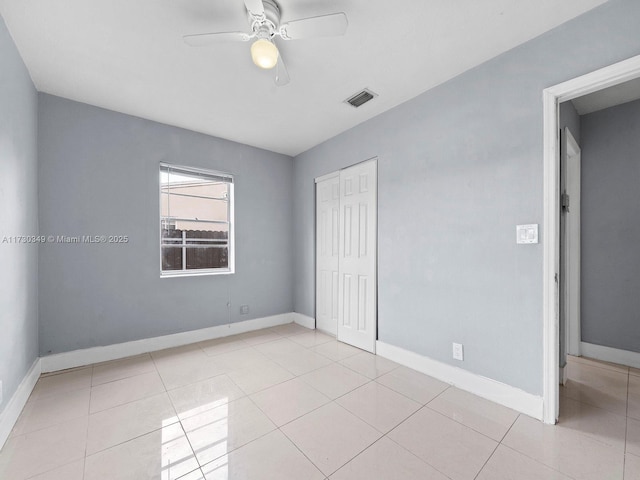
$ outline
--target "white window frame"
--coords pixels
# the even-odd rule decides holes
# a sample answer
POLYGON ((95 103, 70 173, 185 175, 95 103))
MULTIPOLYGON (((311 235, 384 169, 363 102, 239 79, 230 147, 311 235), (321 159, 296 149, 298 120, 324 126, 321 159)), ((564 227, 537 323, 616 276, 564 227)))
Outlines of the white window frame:
POLYGON ((235 273, 235 247, 234 200, 234 177, 229 173, 213 170, 181 165, 160 162, 158 172, 161 173, 163 168, 171 168, 189 173, 204 175, 215 177, 223 177, 228 180, 229 191, 228 206, 228 268, 198 269, 162 270, 162 223, 163 219, 162 210, 162 183, 158 181, 159 195, 158 235, 159 243, 159 258, 160 278, 167 278, 218 275, 226 275, 235 273))

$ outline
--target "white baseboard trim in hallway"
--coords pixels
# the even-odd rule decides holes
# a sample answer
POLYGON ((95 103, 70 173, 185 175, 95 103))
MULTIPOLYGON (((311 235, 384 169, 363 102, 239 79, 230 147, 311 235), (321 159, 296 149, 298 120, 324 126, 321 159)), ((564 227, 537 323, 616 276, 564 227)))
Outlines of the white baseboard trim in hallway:
POLYGON ((295 323, 307 328, 311 329, 315 329, 315 322, 316 324, 315 318, 307 316, 303 314, 295 312, 294 312, 290 315, 293 315, 294 321, 295 323))
POLYGON ((29 370, 3 410, 0 413, 0 449, 3 447, 20 415, 41 373, 41 362, 39 357, 34 362, 29 370))
POLYGON ((446 364, 396 346, 376 341, 376 351, 378 355, 447 383, 451 384, 459 388, 539 420, 543 419, 543 400, 541 396, 537 396, 517 388, 468 371, 457 367, 446 364))
POLYGON ((196 330, 110 345, 77 350, 41 357, 43 373, 56 371, 113 360, 150 352, 228 336, 294 322, 299 314, 291 312, 283 314, 259 318, 196 330))
POLYGON ((589 343, 581 342, 580 345, 580 352, 581 356, 587 357, 603 361, 636 368, 640 368, 640 353, 603 346, 589 343))

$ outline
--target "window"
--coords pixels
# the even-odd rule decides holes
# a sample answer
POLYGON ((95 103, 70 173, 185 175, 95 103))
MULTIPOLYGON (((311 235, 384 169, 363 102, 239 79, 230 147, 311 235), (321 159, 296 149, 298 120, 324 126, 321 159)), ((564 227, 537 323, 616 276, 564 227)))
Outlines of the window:
POLYGON ((160 164, 160 233, 161 255, 161 277, 200 274, 233 273, 234 269, 233 234, 233 177, 229 174, 187 167, 164 164, 160 164))

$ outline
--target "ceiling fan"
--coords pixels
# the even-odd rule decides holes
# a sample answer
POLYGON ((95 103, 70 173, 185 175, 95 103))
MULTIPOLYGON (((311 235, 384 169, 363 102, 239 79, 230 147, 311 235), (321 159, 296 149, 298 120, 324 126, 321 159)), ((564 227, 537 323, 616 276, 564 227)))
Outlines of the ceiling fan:
POLYGON ((289 83, 289 75, 274 40, 276 36, 286 41, 290 40, 319 37, 340 36, 345 34, 348 24, 347 16, 343 12, 294 20, 283 24, 280 23, 280 9, 275 0, 244 0, 250 26, 250 33, 240 32, 216 32, 187 35, 183 36, 184 41, 190 46, 204 46, 219 43, 253 41, 251 48, 251 55, 254 63, 259 67, 266 69, 276 68, 275 81, 276 85, 281 86, 289 83))

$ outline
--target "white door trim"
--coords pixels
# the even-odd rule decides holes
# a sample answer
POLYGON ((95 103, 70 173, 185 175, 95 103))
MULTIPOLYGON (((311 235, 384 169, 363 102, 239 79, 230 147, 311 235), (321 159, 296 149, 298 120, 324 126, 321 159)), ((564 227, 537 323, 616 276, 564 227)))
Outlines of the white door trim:
POLYGON ((543 151, 544 184, 543 189, 543 307, 543 422, 550 424, 556 423, 558 414, 559 381, 558 377, 559 359, 559 301, 558 294, 559 248, 559 118, 558 106, 560 102, 569 100, 640 77, 640 55, 548 88, 543 91, 544 146, 543 151))
POLYGON ((339 176, 339 171, 335 171, 315 178, 315 182, 316 184, 323 181, 339 176))

